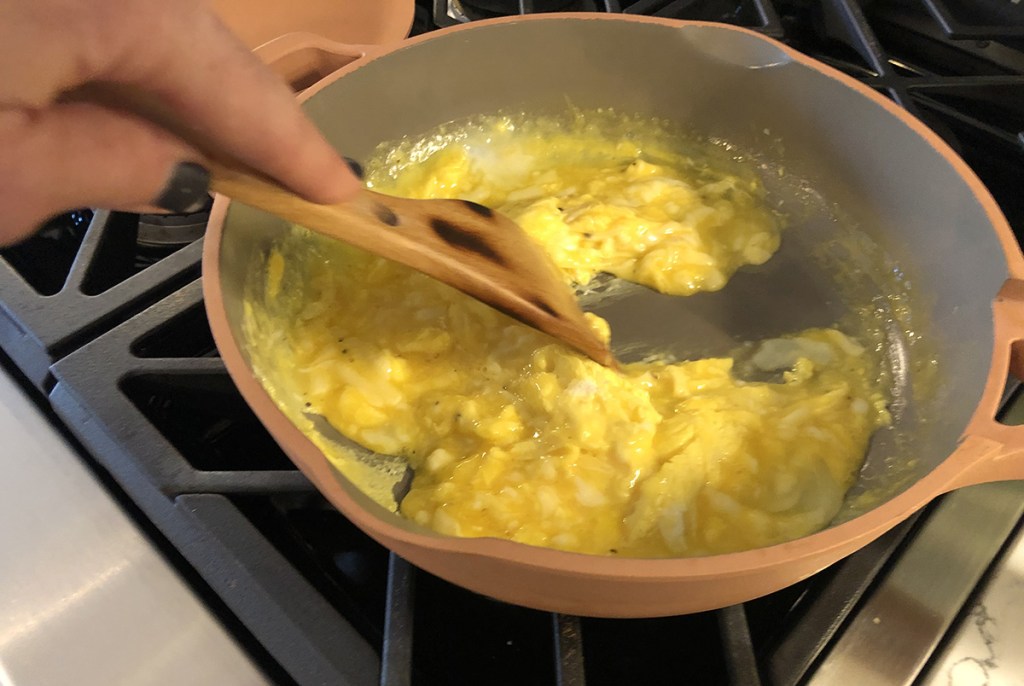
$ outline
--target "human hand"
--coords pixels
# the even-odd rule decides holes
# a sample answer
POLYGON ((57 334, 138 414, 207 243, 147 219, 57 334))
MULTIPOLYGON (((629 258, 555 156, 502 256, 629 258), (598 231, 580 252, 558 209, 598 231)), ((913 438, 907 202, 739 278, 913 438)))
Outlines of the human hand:
POLYGON ((167 3, 148 0, 8 0, 0 3, 0 204, 6 217, 0 228, 0 245, 23 239, 51 215, 81 206, 141 211, 159 208, 182 213, 205 200, 208 183, 201 153, 167 130, 136 115, 75 96, 94 85, 124 86, 145 93, 219 145, 220 150, 316 202, 338 202, 352 195, 360 185, 357 179, 302 113, 288 87, 250 53, 201 0, 179 0, 167 3))

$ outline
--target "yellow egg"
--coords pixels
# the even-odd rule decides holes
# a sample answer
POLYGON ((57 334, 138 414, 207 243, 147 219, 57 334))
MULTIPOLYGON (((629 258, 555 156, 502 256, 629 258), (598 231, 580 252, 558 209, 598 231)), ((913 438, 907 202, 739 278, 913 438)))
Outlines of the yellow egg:
MULTIPOLYGON (((399 511, 410 520, 450 535, 496 537, 586 553, 643 556, 703 555, 759 547, 802 536, 828 524, 855 478, 873 431, 889 421, 871 354, 837 330, 815 329, 761 344, 752 359, 782 376, 779 384, 738 380, 731 358, 633 364, 619 372, 611 371, 426 276, 295 229, 293 240, 316 244, 321 259, 308 261, 301 276, 315 293, 275 353, 278 364, 305 371, 295 377, 311 409, 354 440, 375 450, 404 455, 416 475, 399 511)), ((424 138, 368 166, 371 181, 379 190, 417 197, 468 197, 508 212, 548 252, 572 282, 583 283, 602 270, 676 294, 722 288, 739 266, 767 261, 779 245, 779 220, 765 205, 764 192, 754 177, 726 171, 621 127, 618 140, 584 118, 563 126, 495 118, 478 123, 469 135, 424 138)), ((265 294, 275 296, 292 265, 270 260, 265 294)), ((608 322, 589 314, 594 329, 608 338, 608 322)))

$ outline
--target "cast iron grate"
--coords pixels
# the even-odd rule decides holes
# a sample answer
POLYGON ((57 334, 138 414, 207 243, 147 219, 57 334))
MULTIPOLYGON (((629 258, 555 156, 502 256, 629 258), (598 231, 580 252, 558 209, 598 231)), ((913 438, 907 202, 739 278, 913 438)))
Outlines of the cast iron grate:
MULTIPOLYGON (((800 683, 915 525, 911 522, 815 577, 763 599, 713 613, 656 620, 594 620, 530 611, 476 596, 416 570, 368 539, 322 500, 267 435, 230 383, 206 325, 197 273, 201 242, 194 236, 176 245, 176 228, 146 225, 142 241, 134 215, 101 212, 72 214, 42 234, 39 242, 3 252, 0 261, 0 343, 41 387, 54 358, 52 404, 93 455, 170 540, 257 641, 300 684, 556 683, 562 685, 680 681, 788 686, 800 683)), ((556 0, 560 10, 639 13, 737 23, 772 35, 859 78, 921 116, 962 153, 990 187, 1016 227, 1024 227, 1024 208, 1014 185, 1020 165, 1024 59, 1011 42, 1013 26, 980 42, 968 33, 989 23, 984 15, 963 15, 967 4, 946 1, 959 30, 934 21, 939 2, 858 3, 853 0, 777 0, 618 2, 614 0, 556 0)), ((497 13, 489 0, 420 0, 416 17, 419 32, 476 16, 450 17, 450 5, 469 11, 497 13)), ((552 9, 541 0, 522 1, 514 12, 552 9)))
POLYGON ((432 0, 432 17, 435 27, 445 27, 482 19, 545 12, 586 12, 617 13, 722 22, 753 28, 778 38, 784 34, 773 4, 767 0, 642 0, 631 2, 616 0, 432 0))
POLYGON ((55 360, 198 276, 202 237, 207 213, 177 217, 141 216, 115 212, 82 210, 62 215, 50 221, 40 232, 20 244, 0 250, 0 291, 3 305, 0 309, 0 343, 37 389, 47 389, 50 383, 49 367, 55 360))
POLYGON ((1024 8, 1018 2, 995 0, 924 0, 929 10, 942 27, 944 31, 954 38, 970 38, 986 40, 1024 38, 1024 8))
POLYGON ((183 455, 190 466, 202 471, 250 470, 254 471, 289 470, 293 465, 278 448, 267 431, 248 409, 229 378, 220 373, 200 373, 191 375, 157 374, 141 374, 127 378, 121 385, 121 390, 172 446, 183 455))

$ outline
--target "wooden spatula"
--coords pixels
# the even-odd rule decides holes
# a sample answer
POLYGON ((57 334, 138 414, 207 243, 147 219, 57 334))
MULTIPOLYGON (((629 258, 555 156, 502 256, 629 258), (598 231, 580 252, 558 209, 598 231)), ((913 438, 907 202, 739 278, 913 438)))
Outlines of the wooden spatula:
POLYGON ((68 100, 85 100, 123 109, 145 118, 178 135, 206 154, 214 191, 300 225, 419 270, 571 346, 605 366, 618 366, 608 347, 589 327, 575 298, 550 260, 514 222, 480 205, 458 200, 407 200, 362 190, 353 200, 334 205, 319 205, 305 200, 263 176, 228 162, 216 142, 195 129, 150 94, 124 84, 89 84, 68 95, 68 100))
POLYGON ((406 265, 431 276, 563 342, 605 366, 617 366, 611 351, 588 325, 571 289, 564 283, 555 265, 513 221, 477 203, 459 200, 415 200, 399 198, 365 190, 347 202, 322 206, 305 200, 272 181, 244 170, 211 162, 212 190, 317 232, 406 265))

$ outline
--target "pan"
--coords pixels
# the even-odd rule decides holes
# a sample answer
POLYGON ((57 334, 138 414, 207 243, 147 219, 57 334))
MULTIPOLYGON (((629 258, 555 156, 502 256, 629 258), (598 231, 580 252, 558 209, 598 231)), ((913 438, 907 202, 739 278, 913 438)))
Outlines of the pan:
POLYGON ((279 0, 212 0, 211 6, 220 18, 245 45, 253 50, 286 34, 312 32, 320 37, 336 43, 352 45, 385 45, 399 41, 407 35, 411 27, 414 13, 414 2, 410 0, 383 0, 356 2, 337 2, 333 0, 306 0, 296 3, 279 0))
POLYGON ((703 611, 749 600, 804 579, 867 544, 942 493, 972 484, 1024 477, 1024 430, 994 420, 1008 373, 1021 373, 1024 348, 1024 262, 1009 227, 991 196, 962 160, 924 125, 866 86, 753 31, 717 24, 595 14, 550 14, 482 22, 431 33, 387 48, 359 49, 364 56, 324 77, 325 55, 353 55, 353 49, 316 36, 293 36, 272 46, 281 59, 302 55, 294 82, 304 85, 303 106, 334 146, 353 158, 365 159, 379 143, 425 132, 446 122, 504 110, 542 113, 563 110, 567 100, 582 109, 605 107, 677 121, 744 150, 758 163, 769 196, 790 219, 780 252, 763 266, 743 270, 720 292, 680 298, 643 294, 602 304, 596 311, 644 342, 677 343, 679 354, 721 353, 722 346, 833 322, 852 306, 869 307, 885 325, 884 354, 890 372, 893 424, 875 435, 858 480, 832 524, 822 531, 771 547, 711 556, 668 559, 627 559, 543 549, 492 538, 460 538, 440 535, 409 522, 341 474, 321 448, 329 443, 363 466, 374 461, 321 424, 316 442, 295 424, 302 411, 295 400, 272 393, 274 379, 256 377, 252 367, 264 352, 248 344, 243 325, 246 307, 254 307, 252 279, 287 228, 282 222, 244 205, 217 198, 204 246, 203 281, 208 318, 225 365, 249 405, 298 467, 338 509, 379 542, 431 573, 488 596, 535 608, 590 616, 643 617, 703 611))

